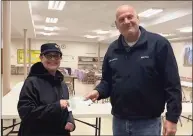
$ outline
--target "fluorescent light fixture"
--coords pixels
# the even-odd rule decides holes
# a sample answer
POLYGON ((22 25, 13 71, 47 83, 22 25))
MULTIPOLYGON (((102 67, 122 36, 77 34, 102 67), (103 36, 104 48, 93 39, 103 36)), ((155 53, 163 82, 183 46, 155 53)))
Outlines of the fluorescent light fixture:
POLYGON ((176 34, 171 34, 167 33, 169 34, 165 33, 160 33, 161 36, 165 37, 174 36, 176 34))
POLYGON ((53 31, 57 29, 57 27, 53 26, 55 27, 44 27, 44 30, 47 31, 53 31))
POLYGON ((37 34, 45 35, 46 36, 50 36, 51 34, 52 33, 41 32, 37 32, 37 34))
POLYGON ((46 19, 46 23, 57 23, 58 22, 58 18, 53 18, 47 17, 46 19))
POLYGON ((50 26, 38 25, 33 26, 36 28, 34 29, 42 29, 46 31, 50 31, 61 30, 67 30, 67 28, 63 27, 50 26))
POLYGON ((100 30, 95 30, 91 32, 95 32, 97 34, 107 34, 111 31, 105 31, 98 29, 100 30))
POLYGON ((98 36, 86 35, 83 36, 86 38, 97 38, 98 36))
POLYGON ((177 30, 181 31, 179 32, 189 33, 187 32, 192 32, 192 27, 190 26, 191 27, 186 27, 178 29, 177 30))
POLYGON ((52 33, 47 33, 43 32, 42 34, 46 36, 50 36, 51 34, 52 33))
POLYGON ((182 37, 167 39, 171 41, 183 40, 187 40, 192 39, 192 36, 187 36, 189 37, 182 37))
POLYGON ((163 9, 155 9, 151 8, 147 10, 138 14, 139 17, 143 17, 147 18, 151 16, 155 15, 163 11, 163 9))
POLYGON ((58 35, 58 33, 53 33, 41 32, 37 32, 37 34, 45 35, 45 36, 58 35))
POLYGON ((49 1, 48 5, 48 9, 51 10, 61 10, 59 11, 63 10, 64 6, 66 2, 67 1, 49 1))

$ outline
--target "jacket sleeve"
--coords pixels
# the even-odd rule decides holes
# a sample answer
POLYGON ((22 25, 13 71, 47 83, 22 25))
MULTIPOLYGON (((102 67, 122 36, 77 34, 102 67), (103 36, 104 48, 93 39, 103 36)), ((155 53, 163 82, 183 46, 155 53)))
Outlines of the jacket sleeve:
POLYGON ((165 100, 167 104, 166 120, 170 121, 174 123, 177 123, 182 110, 182 98, 181 85, 180 78, 178 70, 178 67, 174 53, 172 48, 171 45, 168 40, 165 40, 165 43, 161 45, 159 45, 160 47, 160 49, 157 55, 158 61, 157 63, 159 66, 160 75, 162 79, 165 93, 165 100))
POLYGON ((23 120, 37 120, 54 121, 59 121, 61 120, 62 112, 60 105, 60 101, 55 102, 55 103, 44 105, 39 106, 38 93, 38 92, 31 79, 26 79, 20 93, 19 99, 18 106, 17 105, 19 115, 22 121, 23 120))
POLYGON ((69 113, 69 115, 67 121, 73 124, 74 125, 74 129, 72 130, 73 132, 76 128, 76 127, 74 119, 72 112, 71 110, 69 113))
POLYGON ((102 78, 100 82, 95 88, 94 90, 97 90, 99 92, 99 96, 98 100, 107 98, 109 97, 111 93, 112 79, 112 74, 111 69, 109 65, 108 59, 107 55, 108 57, 108 50, 106 54, 105 54, 103 63, 102 68, 102 78))
MULTIPOLYGON (((66 108, 64 111, 66 110, 68 113, 67 117, 68 118, 64 119, 64 124, 65 126, 67 122, 69 122, 73 124, 74 125, 74 129, 71 131, 74 131, 76 127, 73 115, 72 111, 68 111, 66 108)), ((63 81, 64 90, 63 91, 68 94, 65 95, 68 100, 69 98, 69 91, 67 86, 63 81)))

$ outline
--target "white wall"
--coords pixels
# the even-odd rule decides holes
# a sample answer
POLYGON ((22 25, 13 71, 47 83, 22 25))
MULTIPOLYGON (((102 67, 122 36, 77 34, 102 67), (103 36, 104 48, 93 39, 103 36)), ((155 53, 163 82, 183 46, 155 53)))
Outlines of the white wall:
POLYGON ((183 58, 184 48, 186 44, 186 43, 190 43, 191 47, 192 45, 192 41, 188 40, 188 41, 172 42, 171 43, 172 46, 174 51, 175 56, 177 60, 179 71, 180 76, 185 77, 193 78, 192 77, 192 67, 187 67, 183 66, 183 58))
MULTIPOLYGON (((63 57, 61 64, 62 67, 66 67, 77 68, 78 60, 78 56, 90 56, 97 57, 98 55, 98 43, 92 43, 74 42, 56 41, 52 41, 50 42, 55 42, 60 45, 65 43, 66 47, 65 49, 62 49, 63 55, 69 55, 74 57, 74 60, 67 61, 67 57, 69 56, 64 57, 66 56, 63 57)), ((11 52, 11 65, 24 66, 20 64, 17 64, 17 49, 23 49, 23 40, 21 39, 12 39, 11 52)), ((31 50, 40 50, 40 46, 44 43, 48 42, 49 41, 41 40, 32 40, 31 45, 31 50)), ((101 56, 103 57, 105 53, 105 49, 107 49, 107 45, 101 44, 101 48, 102 50, 100 53, 101 56)))
POLYGON ((100 46, 100 56, 103 57, 104 57, 105 54, 109 46, 109 44, 104 44, 100 46))

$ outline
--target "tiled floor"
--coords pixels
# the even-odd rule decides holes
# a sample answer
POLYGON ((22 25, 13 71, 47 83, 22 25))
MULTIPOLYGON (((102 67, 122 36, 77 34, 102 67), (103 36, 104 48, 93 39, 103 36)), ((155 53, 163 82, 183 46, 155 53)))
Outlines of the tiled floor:
MULTIPOLYGON (((95 133, 95 129, 84 124, 77 122, 76 121, 76 126, 77 126, 76 130, 71 134, 73 135, 94 135, 95 133)), ((93 91, 92 90, 94 86, 91 84, 83 84, 80 82, 76 80, 75 85, 76 95, 78 96, 82 96, 91 91, 93 91)), ((181 127, 179 122, 178 124, 178 128, 177 135, 191 135, 193 133, 192 130, 192 122, 187 122, 187 120, 186 119, 182 119, 182 122, 183 126, 181 127)), ((112 135, 112 119, 110 118, 102 118, 101 131, 101 135, 112 135)), ((12 76, 11 79, 11 86, 13 86, 18 82, 23 80, 23 76, 22 75, 20 76, 12 76)), ((90 123, 95 123, 95 119, 92 119, 87 118, 83 119, 80 119, 90 123)), ((187 97, 189 96, 189 92, 186 92, 187 97)), ((6 125, 7 125, 11 122, 6 121, 6 125)))

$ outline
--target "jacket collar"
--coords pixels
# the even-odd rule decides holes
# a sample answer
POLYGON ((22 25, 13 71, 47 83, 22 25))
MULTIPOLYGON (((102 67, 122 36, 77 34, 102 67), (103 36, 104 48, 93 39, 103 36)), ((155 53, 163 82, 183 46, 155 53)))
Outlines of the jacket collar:
POLYGON ((31 67, 30 72, 28 76, 28 77, 32 77, 33 76, 41 78, 50 82, 53 84, 54 83, 61 83, 63 81, 64 77, 62 73, 61 72, 57 70, 55 76, 51 75, 45 68, 41 62, 38 62, 36 63, 31 67))
MULTIPOLYGON (((136 45, 134 45, 130 48, 140 48, 146 46, 147 38, 147 32, 143 27, 139 26, 139 28, 141 32, 141 34, 138 40, 135 44, 136 45)), ((124 38, 122 34, 121 33, 118 39, 118 46, 117 44, 115 49, 125 50, 125 46, 124 46, 122 38, 123 39, 124 38)))

